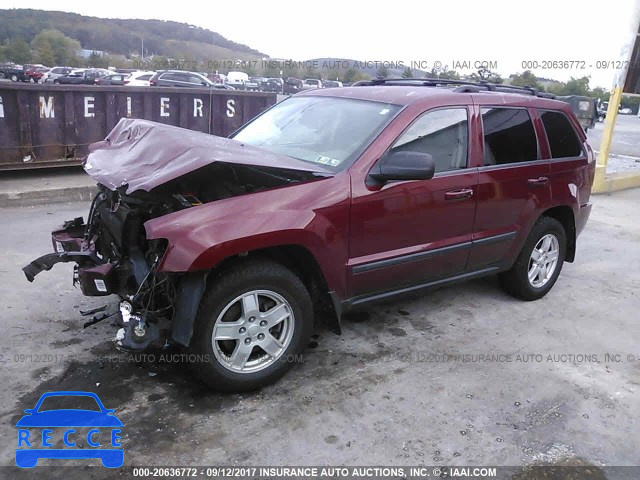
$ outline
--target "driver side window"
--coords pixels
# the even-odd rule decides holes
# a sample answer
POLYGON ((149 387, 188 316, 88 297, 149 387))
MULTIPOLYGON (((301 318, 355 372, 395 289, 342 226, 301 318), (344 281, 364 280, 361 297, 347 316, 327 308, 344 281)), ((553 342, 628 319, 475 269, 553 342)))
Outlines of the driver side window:
POLYGON ((391 151, 410 151, 430 154, 434 161, 436 173, 466 168, 468 155, 468 117, 466 108, 445 108, 424 113, 403 133, 393 146, 391 151))

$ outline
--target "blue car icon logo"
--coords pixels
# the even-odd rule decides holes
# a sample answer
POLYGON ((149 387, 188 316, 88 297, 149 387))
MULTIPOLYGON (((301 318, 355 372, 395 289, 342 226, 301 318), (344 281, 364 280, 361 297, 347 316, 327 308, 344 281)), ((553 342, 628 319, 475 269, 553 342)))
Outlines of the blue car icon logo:
POLYGON ((26 468, 35 467, 39 459, 100 459, 105 468, 120 468, 124 462, 124 452, 120 443, 122 422, 114 415, 114 410, 105 408, 98 396, 93 392, 71 391, 49 392, 42 395, 33 409, 24 410, 26 414, 17 422, 18 434, 18 448, 14 454, 17 467, 26 468), (43 401, 52 397, 90 397, 98 405, 98 410, 78 409, 61 409, 47 410, 42 408, 43 401), (65 429, 60 439, 66 448, 53 448, 53 428, 65 429), (88 448, 77 448, 77 441, 85 439, 88 448), (106 434, 110 448, 104 448, 106 434), (88 429, 85 435, 76 429, 88 429), (39 438, 34 429, 41 429, 39 438))

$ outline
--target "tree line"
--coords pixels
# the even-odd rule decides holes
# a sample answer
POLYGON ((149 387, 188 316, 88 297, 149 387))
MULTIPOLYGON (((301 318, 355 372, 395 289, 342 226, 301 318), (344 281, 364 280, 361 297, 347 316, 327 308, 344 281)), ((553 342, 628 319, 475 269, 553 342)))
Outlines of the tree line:
POLYGON ((265 55, 247 46, 232 41, 213 31, 187 24, 170 21, 130 19, 109 19, 90 17, 72 13, 22 9, 0 9, 0 43, 3 47, 5 60, 12 60, 16 63, 37 60, 27 54, 25 46, 31 43, 43 31, 57 30, 67 37, 93 49, 126 56, 134 52, 140 53, 143 38, 145 54, 151 54, 174 56, 177 44, 186 57, 202 60, 210 58, 209 51, 214 47, 229 54, 234 53, 255 58, 265 55), (8 47, 10 53, 20 53, 19 60, 14 60, 15 56, 5 54, 8 47))
MULTIPOLYGON (((95 47, 94 43, 82 43, 77 39, 66 35, 58 29, 49 28, 36 32, 29 41, 18 35, 14 35, 0 44, 0 62, 11 62, 19 64, 37 63, 49 66, 94 67, 139 68, 141 58, 137 55, 99 54, 95 51, 87 58, 81 58, 78 54, 84 44, 95 47)), ((417 78, 422 77, 448 79, 464 79, 522 86, 530 86, 559 96, 570 95, 590 96, 604 101, 609 98, 609 91, 599 87, 591 88, 589 77, 572 78, 566 82, 536 77, 529 69, 504 78, 488 69, 483 67, 465 77, 458 72, 445 65, 426 72, 413 70, 407 67, 398 76, 405 78, 417 78)), ((249 67, 242 69, 250 76, 277 77, 316 78, 327 80, 339 80, 345 83, 371 79, 371 75, 357 68, 336 69, 328 70, 284 68, 273 67, 259 68, 261 62, 256 62, 256 68, 249 67)), ((163 65, 159 68, 180 68, 180 63, 192 58, 200 67, 198 71, 209 72, 207 61, 194 58, 188 51, 174 50, 174 56, 157 55, 151 56, 153 65, 163 65)), ((398 72, 382 66, 377 71, 375 76, 381 78, 397 77, 398 72)), ((636 108, 640 103, 640 98, 623 96, 622 107, 636 108)), ((4 22, 0 22, 0 38, 5 27, 4 22)), ((221 64, 227 59, 220 59, 217 63, 221 64)), ((44 14, 61 12, 39 12, 44 14)), ((162 22, 171 24, 176 22, 162 22)))

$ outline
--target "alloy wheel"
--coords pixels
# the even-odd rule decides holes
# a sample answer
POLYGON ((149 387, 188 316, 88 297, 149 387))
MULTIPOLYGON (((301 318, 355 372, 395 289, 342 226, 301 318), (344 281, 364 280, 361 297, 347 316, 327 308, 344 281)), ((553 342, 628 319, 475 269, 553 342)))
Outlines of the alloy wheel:
POLYGON ((267 368, 279 359, 287 348, 293 336, 294 326, 294 316, 292 307, 286 299, 277 293, 269 290, 254 290, 242 294, 227 304, 218 317, 214 325, 211 340, 215 357, 222 366, 236 373, 253 373, 267 368))
POLYGON ((553 276, 558 264, 559 252, 559 241, 555 235, 550 233, 543 236, 536 244, 530 256, 528 267, 528 279, 530 284, 535 288, 543 287, 553 276))

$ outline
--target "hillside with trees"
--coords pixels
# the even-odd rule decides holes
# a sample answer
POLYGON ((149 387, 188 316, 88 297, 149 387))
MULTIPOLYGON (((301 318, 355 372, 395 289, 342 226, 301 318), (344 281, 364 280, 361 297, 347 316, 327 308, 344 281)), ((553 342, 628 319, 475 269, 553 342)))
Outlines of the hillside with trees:
POLYGON ((140 55, 142 42, 144 45, 144 56, 162 56, 184 60, 208 61, 214 59, 238 59, 249 60, 264 57, 262 53, 245 45, 234 42, 213 31, 192 25, 170 21, 130 19, 107 19, 62 12, 25 9, 0 10, 0 61, 12 61, 17 63, 72 64, 74 59, 70 57, 80 49, 108 52, 116 57, 129 58, 140 55))

